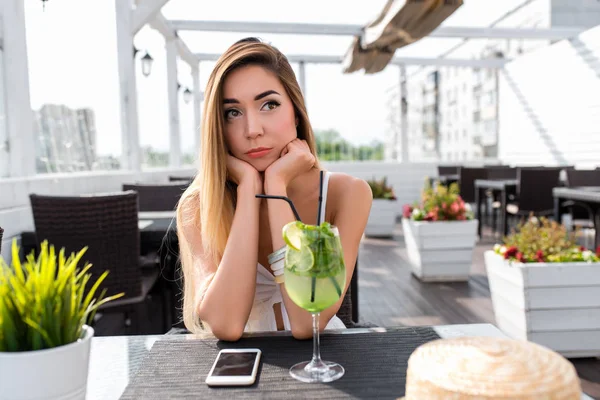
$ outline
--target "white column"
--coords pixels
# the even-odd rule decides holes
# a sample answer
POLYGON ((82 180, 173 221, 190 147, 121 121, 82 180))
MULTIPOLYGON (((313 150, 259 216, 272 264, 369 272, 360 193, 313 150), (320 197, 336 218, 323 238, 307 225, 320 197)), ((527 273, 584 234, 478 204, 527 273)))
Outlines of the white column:
POLYGON ((8 163, 3 166, 9 171, 0 171, 0 176, 7 175, 14 177, 32 176, 36 174, 35 153, 36 144, 35 137, 33 115, 31 108, 28 68, 24 5, 22 0, 1 0, 0 5, 0 29, 3 42, 3 65, 0 69, 4 73, 0 77, 3 81, 4 93, 4 99, 6 118, 4 143, 0 143, 0 156, 8 155, 8 163))
POLYGON ((305 62, 300 60, 299 65, 299 81, 300 87, 304 97, 305 103, 306 105, 307 101, 306 89, 305 66, 305 62))
POLYGON ((407 83, 406 68, 404 64, 399 66, 400 74, 400 122, 401 126, 400 130, 401 140, 401 161, 404 163, 411 161, 409 160, 408 121, 408 110, 407 87, 407 83))
POLYGON ((192 68, 193 89, 194 125, 194 134, 196 157, 199 157, 199 154, 201 146, 201 109, 202 105, 201 104, 203 95, 200 88, 199 63, 196 68, 192 68))
POLYGON ((117 33, 117 43, 119 78, 121 117, 122 151, 122 169, 137 171, 141 170, 141 154, 138 129, 136 74, 135 61, 133 53, 133 45, 132 22, 133 17, 132 8, 132 0, 115 0, 116 21, 117 33))
POLYGON ((181 149, 180 132, 179 109, 177 67, 177 48, 175 39, 166 39, 167 77, 167 86, 169 109, 169 141, 170 145, 169 164, 172 167, 179 167, 181 164, 181 149))

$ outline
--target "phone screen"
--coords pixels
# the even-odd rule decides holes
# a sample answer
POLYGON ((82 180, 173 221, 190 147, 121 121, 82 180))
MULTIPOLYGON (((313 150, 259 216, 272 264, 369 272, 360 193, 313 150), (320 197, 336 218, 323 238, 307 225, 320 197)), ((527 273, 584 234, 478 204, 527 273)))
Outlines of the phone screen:
POLYGON ((257 352, 244 352, 230 353, 224 352, 220 354, 213 371, 211 375, 218 376, 251 376, 257 355, 257 352))

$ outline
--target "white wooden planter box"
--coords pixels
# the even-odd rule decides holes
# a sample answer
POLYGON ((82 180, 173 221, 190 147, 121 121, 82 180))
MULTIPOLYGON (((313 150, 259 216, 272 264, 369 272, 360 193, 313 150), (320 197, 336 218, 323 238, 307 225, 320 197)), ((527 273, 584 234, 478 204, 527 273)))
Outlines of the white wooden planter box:
POLYGON ((423 281, 432 282, 466 281, 469 277, 472 261, 472 255, 477 235, 477 220, 461 221, 439 221, 435 222, 419 221, 413 221, 403 217, 402 224, 407 251, 413 274, 423 281))
POLYGON ((497 326, 509 336, 538 343, 556 351, 567 357, 589 357, 600 356, 600 263, 575 262, 571 263, 510 263, 491 250, 484 255, 497 326))
POLYGON ((396 223, 396 215, 398 211, 397 202, 396 200, 379 199, 374 199, 373 201, 365 231, 365 236, 376 236, 385 237, 392 236, 393 234, 396 223))

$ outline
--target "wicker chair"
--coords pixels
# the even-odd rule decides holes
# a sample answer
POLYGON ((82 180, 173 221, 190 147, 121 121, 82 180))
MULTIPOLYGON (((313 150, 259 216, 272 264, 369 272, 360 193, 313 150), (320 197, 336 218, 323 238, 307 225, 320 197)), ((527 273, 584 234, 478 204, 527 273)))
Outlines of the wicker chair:
POLYGON ((533 169, 519 169, 518 174, 519 183, 517 189, 517 195, 514 201, 506 206, 506 218, 509 214, 518 217, 525 217, 531 214, 538 216, 551 216, 554 212, 554 201, 552 192, 553 188, 558 186, 561 168, 555 168, 533 169))
POLYGON ((134 191, 114 194, 71 197, 49 196, 31 194, 30 198, 38 243, 45 239, 57 249, 64 248, 66 253, 77 252, 87 246, 87 250, 83 257, 81 266, 88 262, 94 265, 90 270, 94 282, 106 269, 110 272, 100 288, 106 290, 108 295, 124 292, 126 296, 108 303, 101 308, 101 313, 117 312, 125 313, 125 326, 130 326, 132 321, 136 324, 134 332, 138 331, 147 317, 146 304, 150 290, 154 287, 160 272, 158 264, 154 269, 140 269, 140 235, 138 225, 138 196, 134 191))
POLYGON ((169 176, 169 182, 186 182, 191 183, 194 179, 194 177, 192 176, 169 176))
POLYGON ((477 179, 487 179, 487 170, 484 168, 474 168, 460 167, 458 172, 459 176, 459 186, 460 194, 463 200, 467 203, 475 203, 475 192, 474 181, 477 179))
POLYGON ((459 167, 457 166, 450 166, 438 165, 437 168, 438 172, 438 176, 447 175, 453 175, 458 174, 458 171, 459 167))
MULTIPOLYGON (((600 169, 590 170, 578 170, 573 169, 569 170, 566 170, 566 186, 571 187, 600 186, 600 169)), ((594 228, 593 218, 594 212, 588 207, 581 203, 573 201, 568 201, 563 203, 563 206, 569 207, 573 225, 578 227, 589 228, 594 228)))
POLYGON ((125 191, 134 191, 138 193, 139 203, 139 211, 171 211, 175 210, 177 204, 183 192, 190 183, 175 182, 170 183, 160 184, 123 184, 122 189, 125 191))

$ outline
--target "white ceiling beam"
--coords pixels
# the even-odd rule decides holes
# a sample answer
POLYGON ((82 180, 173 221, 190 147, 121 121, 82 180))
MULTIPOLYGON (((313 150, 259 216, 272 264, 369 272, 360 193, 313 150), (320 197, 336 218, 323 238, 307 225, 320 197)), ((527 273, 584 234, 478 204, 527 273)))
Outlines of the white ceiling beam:
MULTIPOLYGON (((506 62, 511 61, 508 59, 467 59, 445 58, 394 57, 390 63, 393 65, 411 65, 434 66, 468 67, 473 68, 502 68, 506 62)), ((289 62, 294 63, 304 62, 314 64, 333 64, 342 63, 343 57, 339 56, 323 55, 288 55, 287 57, 289 62)), ((212 53, 196 53, 195 56, 202 61, 217 61, 221 54, 212 53)))
POLYGON ((197 67, 199 60, 183 41, 178 36, 176 32, 172 27, 167 19, 159 12, 154 19, 150 23, 151 26, 162 34, 166 41, 171 40, 175 40, 176 45, 179 57, 193 68, 197 67))
MULTIPOLYGON (((257 33, 312 35, 332 35, 353 36, 360 35, 362 31, 362 25, 324 24, 287 23, 244 22, 214 21, 171 20, 170 24, 176 30, 257 33)), ((577 28, 553 28, 549 29, 527 28, 465 27, 448 27, 442 26, 433 31, 428 37, 447 38, 471 38, 476 39, 480 38, 501 39, 540 39, 557 40, 569 38, 577 35, 582 30, 577 28)))
POLYGON ((153 18, 160 12, 162 8, 169 0, 136 0, 136 7, 133 11, 132 34, 134 35, 141 30, 143 26, 152 21, 153 18))

